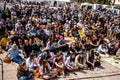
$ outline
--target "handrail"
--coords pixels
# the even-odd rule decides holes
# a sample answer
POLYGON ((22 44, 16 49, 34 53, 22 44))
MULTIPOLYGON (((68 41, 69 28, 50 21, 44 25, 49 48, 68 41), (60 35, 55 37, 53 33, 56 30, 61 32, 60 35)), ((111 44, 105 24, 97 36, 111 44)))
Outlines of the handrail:
POLYGON ((2 73, 2 80, 4 80, 4 78, 3 73, 4 75, 3 66, 3 62, 1 58, 0 60, 1 64, 0 62, 2 73))

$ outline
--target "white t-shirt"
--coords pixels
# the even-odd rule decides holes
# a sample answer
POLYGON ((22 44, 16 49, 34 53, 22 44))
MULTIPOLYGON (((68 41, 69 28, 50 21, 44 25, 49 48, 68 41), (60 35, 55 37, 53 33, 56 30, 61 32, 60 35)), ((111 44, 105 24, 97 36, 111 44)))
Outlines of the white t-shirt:
POLYGON ((36 57, 33 61, 30 61, 30 58, 27 58, 26 60, 26 64, 28 68, 31 68, 35 66, 39 66, 38 65, 36 57))

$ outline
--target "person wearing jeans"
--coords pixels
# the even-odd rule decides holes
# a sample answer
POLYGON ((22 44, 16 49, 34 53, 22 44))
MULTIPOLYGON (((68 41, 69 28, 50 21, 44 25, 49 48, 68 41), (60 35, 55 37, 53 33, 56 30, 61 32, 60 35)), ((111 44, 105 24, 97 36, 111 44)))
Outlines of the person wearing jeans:
POLYGON ((16 63, 20 64, 23 60, 21 57, 20 55, 19 57, 19 50, 16 44, 13 44, 11 48, 9 49, 7 53, 8 53, 7 56, 8 58, 9 56, 11 60, 16 63))
POLYGON ((17 69, 17 74, 18 80, 34 80, 33 76, 29 71, 27 68, 26 63, 24 61, 20 63, 17 69))
POLYGON ((26 59, 26 64, 29 71, 31 72, 37 68, 38 68, 38 63, 36 58, 35 53, 32 52, 30 55, 31 56, 26 59))

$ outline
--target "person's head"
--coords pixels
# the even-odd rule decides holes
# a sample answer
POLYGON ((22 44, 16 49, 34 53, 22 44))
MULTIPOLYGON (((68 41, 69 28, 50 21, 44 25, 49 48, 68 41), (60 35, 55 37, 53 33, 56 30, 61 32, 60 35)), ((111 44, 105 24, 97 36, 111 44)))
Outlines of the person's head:
POLYGON ((75 54, 73 52, 71 55, 71 59, 74 59, 75 58, 75 54))
POLYGON ((60 51, 57 55, 56 53, 56 58, 59 59, 63 58, 62 57, 62 52, 60 51))
POLYGON ((58 44, 56 42, 54 45, 54 48, 58 48, 58 44))
POLYGON ((36 43, 39 47, 41 43, 40 44, 40 40, 37 40, 36 43))
POLYGON ((27 46, 29 43, 29 41, 28 40, 24 40, 24 42, 27 46))
POLYGON ((81 52, 79 55, 79 57, 84 57, 83 53, 81 52))
POLYGON ((33 51, 30 55, 30 60, 33 60, 36 56, 34 52, 33 51))
POLYGON ((45 58, 42 62, 43 70, 44 73, 46 68, 47 70, 48 68, 48 62, 45 58))
POLYGON ((71 49, 72 47, 74 50, 75 46, 75 43, 72 43, 71 45, 71 49))
POLYGON ((26 67, 26 63, 24 61, 20 63, 19 66, 20 68, 24 69, 28 68, 26 67))
POLYGON ((105 44, 102 44, 102 48, 105 48, 105 44))
POLYGON ((15 50, 17 47, 17 45, 15 44, 12 45, 12 50, 15 50))
POLYGON ((6 22, 10 22, 11 21, 9 17, 8 19, 7 17, 6 22))

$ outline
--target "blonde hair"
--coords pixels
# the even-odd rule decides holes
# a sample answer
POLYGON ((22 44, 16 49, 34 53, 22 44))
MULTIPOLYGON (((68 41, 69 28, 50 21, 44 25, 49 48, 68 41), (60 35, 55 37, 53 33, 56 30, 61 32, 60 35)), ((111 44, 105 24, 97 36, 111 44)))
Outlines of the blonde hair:
POLYGON ((14 44, 13 43, 12 48, 16 48, 17 46, 18 45, 14 44))

